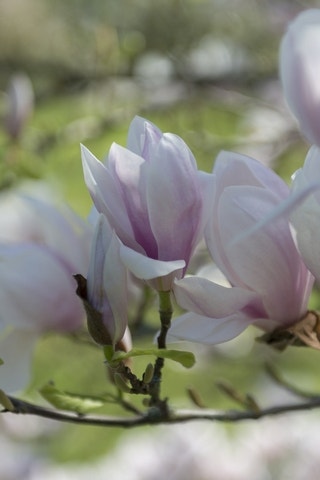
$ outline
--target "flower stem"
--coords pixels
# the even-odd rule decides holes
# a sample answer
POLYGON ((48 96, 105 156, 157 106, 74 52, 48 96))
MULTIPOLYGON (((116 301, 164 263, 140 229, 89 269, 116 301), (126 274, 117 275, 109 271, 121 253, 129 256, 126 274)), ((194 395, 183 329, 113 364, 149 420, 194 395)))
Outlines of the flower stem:
MULTIPOLYGON (((159 291, 159 311, 161 326, 159 335, 157 339, 158 347, 160 349, 166 349, 166 339, 167 333, 170 327, 173 310, 171 300, 171 291, 159 291)), ((150 406, 157 406, 164 416, 168 415, 167 399, 161 400, 160 397, 161 382, 162 376, 162 371, 164 364, 164 358, 158 357, 155 363, 153 378, 149 385, 150 397, 150 406)))
POLYGON ((159 335, 157 339, 158 344, 158 348, 166 349, 166 339, 167 333, 170 327, 173 310, 171 300, 171 291, 159 291, 159 313, 160 317, 161 327, 159 335))

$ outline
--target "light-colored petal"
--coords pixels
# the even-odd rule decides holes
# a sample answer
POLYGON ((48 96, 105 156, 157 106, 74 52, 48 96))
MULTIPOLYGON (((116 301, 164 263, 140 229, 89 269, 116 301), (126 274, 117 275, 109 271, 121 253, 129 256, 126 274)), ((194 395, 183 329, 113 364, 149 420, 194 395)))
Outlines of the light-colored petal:
POLYGON ((173 320, 171 327, 169 330, 167 338, 168 343, 180 341, 188 341, 211 345, 225 342, 234 338, 244 331, 251 322, 245 314, 240 313, 221 319, 215 319, 203 316, 197 315, 193 313, 187 313, 173 320))
POLYGON ((48 246, 61 255, 65 257, 75 272, 85 274, 88 266, 92 228, 63 203, 59 201, 48 186, 42 182, 25 182, 20 187, 0 193, 0 241, 4 243, 34 243, 48 246))
MULTIPOLYGON (((109 337, 114 346, 121 340, 127 327, 127 271, 120 258, 120 247, 121 243, 105 217, 100 213, 96 226, 93 238, 90 263, 87 280, 87 300, 92 307, 101 314, 101 319, 105 328, 107 333, 105 338, 109 337)), ((97 321, 95 318, 91 319, 89 314, 87 322, 93 322, 97 321)), ((95 340, 99 342, 98 336, 95 340)))
POLYGON ((127 272, 120 256, 120 250, 121 244, 117 236, 113 232, 110 244, 107 250, 104 264, 103 281, 104 286, 107 296, 114 318, 114 330, 112 333, 115 346, 123 337, 128 325, 128 309, 127 286, 127 272))
POLYGON ((148 173, 147 200, 150 224, 158 245, 158 259, 163 260, 175 260, 183 257, 188 263, 194 244, 194 238, 197 237, 199 222, 202 215, 202 196, 194 158, 187 146, 180 138, 170 134, 165 134, 160 141, 158 150, 155 157, 151 163, 148 173))
MULTIPOLYGON (((156 258, 158 254, 157 245, 150 224, 146 194, 150 166, 143 158, 116 144, 112 144, 108 159, 108 164, 113 180, 117 185, 123 201, 123 205, 126 210, 129 221, 132 228, 133 236, 137 244, 141 245, 148 256, 156 258)), ((120 237, 128 246, 133 246, 126 240, 120 237)), ((118 231, 116 224, 115 229, 118 231)))
POLYGON ((221 241, 225 246, 225 254, 228 259, 231 270, 228 270, 228 278, 233 284, 242 285, 259 293, 262 298, 270 318, 288 323, 293 320, 300 318, 302 305, 301 301, 304 296, 303 280, 307 279, 308 274, 306 269, 293 241, 289 224, 286 219, 280 219, 266 225, 251 235, 249 239, 237 242, 237 235, 251 229, 256 222, 267 216, 269 212, 277 206, 277 199, 272 192, 260 188, 239 186, 226 189, 221 196, 219 204, 219 228, 221 241))
POLYGON ((320 145, 320 118, 319 114, 320 100, 320 87, 319 83, 320 69, 320 9, 309 9, 301 13, 289 26, 288 30, 282 40, 280 51, 280 75, 286 99, 292 112, 298 120, 301 129, 310 142, 315 144, 320 145))
POLYGON ((248 185, 255 186, 272 190, 274 194, 283 199, 287 197, 289 193, 289 189, 285 182, 271 169, 266 167, 255 159, 245 155, 228 151, 221 151, 217 157, 213 169, 216 180, 215 191, 216 189, 216 195, 220 195, 221 193, 226 187, 234 185, 248 185))
POLYGON ((305 201, 295 208, 290 218, 296 231, 296 238, 299 250, 301 253, 306 264, 318 281, 320 281, 320 251, 319 247, 320 237, 320 171, 319 167, 320 163, 320 149, 314 146, 310 150, 306 158, 303 168, 295 174, 292 187, 292 197, 309 190, 315 180, 319 182, 319 189, 312 192, 305 201))
POLYGON ((11 245, 0 245, 0 302, 1 306, 0 319, 1 328, 8 325, 19 326, 25 329, 34 329, 40 331, 54 330, 61 331, 69 331, 78 328, 83 324, 84 312, 80 301, 75 294, 76 285, 69 265, 60 257, 44 246, 29 244, 13 244, 11 245))
POLYGON ((181 278, 183 270, 185 266, 185 260, 165 261, 155 260, 140 254, 129 248, 121 244, 120 252, 121 260, 132 274, 140 279, 149 281, 155 279, 158 287, 157 289, 167 291, 171 289, 174 278, 181 278))
POLYGON ((134 239, 134 235, 131 224, 129 220, 127 210, 120 191, 116 182, 106 167, 85 147, 81 146, 82 161, 85 181, 96 208, 99 212, 104 214, 108 219, 113 228, 115 228, 119 237, 127 244, 134 248, 142 250, 134 239))
POLYGON ((87 290, 88 298, 92 305, 99 311, 101 310, 104 302, 104 296, 102 287, 104 279, 104 269, 106 253, 109 248, 113 234, 113 231, 107 219, 101 214, 99 214, 97 220, 92 241, 90 262, 87 277, 87 290))
MULTIPOLYGON (((217 158, 213 170, 215 181, 213 192, 213 202, 212 212, 205 231, 205 237, 207 245, 213 259, 228 278, 231 283, 241 285, 241 281, 234 271, 232 263, 226 254, 224 240, 221 239, 220 227, 231 223, 227 216, 221 215, 220 203, 220 199, 227 189, 233 186, 244 187, 244 192, 249 187, 256 187, 256 191, 263 190, 267 190, 273 193, 274 197, 279 203, 289 196, 289 188, 280 177, 257 161, 247 156, 238 154, 232 152, 222 151, 217 158)), ((245 234, 246 230, 242 224, 238 222, 236 223, 240 230, 234 233, 237 237, 242 234, 245 234)), ((252 199, 253 205, 257 202, 252 199)), ((252 229, 256 225, 252 223, 252 229)), ((258 223, 258 218, 255 223, 258 223)))
POLYGON ((22 199, 30 210, 34 218, 30 240, 36 243, 43 244, 51 248, 59 254, 66 258, 74 272, 85 274, 88 267, 90 247, 92 232, 92 228, 65 205, 56 205, 47 203, 30 197, 23 197, 22 199))
POLYGON ((245 308, 247 308, 261 316, 266 315, 261 304, 260 297, 256 292, 246 289, 238 287, 229 288, 216 284, 205 278, 197 277, 187 277, 174 282, 174 293, 178 304, 184 309, 189 310, 198 314, 214 318, 219 318, 231 315, 245 308))
POLYGON ((142 156, 144 159, 148 160, 150 152, 152 150, 152 146, 157 144, 162 136, 162 132, 151 122, 139 116, 135 116, 130 125, 128 133, 127 148, 138 155, 142 156))
POLYGON ((213 211, 213 206, 215 183, 215 175, 206 173, 202 171, 198 171, 198 176, 199 186, 202 197, 202 208, 200 212, 200 216, 198 226, 198 231, 194 238, 193 243, 193 249, 197 246, 200 241, 204 239, 204 232, 209 222, 212 217, 213 211))
POLYGON ((0 389, 7 393, 11 393, 25 388, 28 384, 31 378, 32 358, 36 342, 39 336, 39 333, 33 330, 14 329, 10 331, 0 333, 0 358, 4 361, 4 365, 0 365, 0 389))

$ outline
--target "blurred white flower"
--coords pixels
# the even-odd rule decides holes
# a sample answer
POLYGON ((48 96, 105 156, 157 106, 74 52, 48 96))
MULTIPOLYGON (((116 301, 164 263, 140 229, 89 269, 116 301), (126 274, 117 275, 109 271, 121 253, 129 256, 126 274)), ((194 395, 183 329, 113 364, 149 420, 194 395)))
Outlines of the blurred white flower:
POLYGON ((73 275, 77 273, 86 273, 89 261, 91 233, 91 228, 64 205, 59 205, 52 197, 45 201, 45 193, 50 197, 49 191, 42 186, 39 191, 36 184, 34 192, 30 186, 27 194, 23 195, 21 191, 12 191, 0 194, 0 301, 1 305, 0 322, 0 358, 5 362, 0 367, 0 388, 8 392, 24 388, 29 379, 32 355, 37 338, 46 331, 56 331, 61 332, 72 331, 80 327, 84 320, 84 311, 80 299, 75 295, 76 285, 73 275))

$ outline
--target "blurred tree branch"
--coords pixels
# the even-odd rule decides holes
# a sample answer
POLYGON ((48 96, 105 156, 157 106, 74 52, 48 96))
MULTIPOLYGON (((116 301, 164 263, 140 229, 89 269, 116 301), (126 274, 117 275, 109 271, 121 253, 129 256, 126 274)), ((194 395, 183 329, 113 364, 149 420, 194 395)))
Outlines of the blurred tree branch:
POLYGON ((173 424, 196 420, 203 420, 223 422, 237 422, 245 420, 256 420, 264 417, 278 415, 285 413, 315 409, 320 407, 320 396, 295 404, 284 404, 257 410, 248 410, 244 411, 238 410, 223 411, 207 409, 191 410, 185 410, 181 409, 164 411, 160 409, 153 407, 143 414, 138 414, 132 417, 81 415, 60 411, 30 403, 11 396, 7 396, 8 403, 1 413, 10 412, 14 414, 28 414, 63 422, 93 426, 129 428, 146 425, 163 424, 173 424))

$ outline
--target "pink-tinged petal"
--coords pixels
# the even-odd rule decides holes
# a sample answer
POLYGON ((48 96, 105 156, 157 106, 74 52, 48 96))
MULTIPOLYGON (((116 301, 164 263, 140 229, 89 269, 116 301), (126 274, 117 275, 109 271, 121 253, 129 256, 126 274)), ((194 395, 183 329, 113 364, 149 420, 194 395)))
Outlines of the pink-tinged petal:
POLYGON ((179 341, 188 341, 197 342, 210 345, 222 343, 230 340, 234 338, 244 331, 251 322, 251 320, 245 314, 241 313, 234 314, 229 317, 216 319, 191 313, 187 313, 173 320, 171 327, 168 333, 167 339, 168 343, 171 343, 179 341))
POLYGON ((112 229, 107 220, 102 214, 99 214, 96 224, 92 241, 91 255, 87 278, 87 292, 89 300, 96 310, 100 311, 103 307, 104 299, 103 280, 104 282, 104 268, 106 253, 110 245, 113 233, 112 229))
POLYGON ((227 151, 221 151, 217 157, 213 169, 216 179, 216 183, 215 187, 216 193, 219 196, 226 187, 234 185, 250 185, 265 188, 274 192, 274 194, 283 199, 287 197, 289 193, 289 189, 285 182, 273 171, 254 159, 245 155, 227 151))
POLYGON ((181 278, 182 272, 185 266, 185 260, 165 261, 155 260, 140 254, 129 248, 123 245, 120 247, 120 255, 122 261, 128 269, 130 271, 138 278, 144 280, 149 280, 158 279, 157 284, 158 288, 156 289, 167 291, 171 289, 174 278, 181 278))
POLYGON ((130 125, 128 133, 127 148, 138 155, 142 156, 143 158, 147 159, 150 151, 149 147, 150 143, 157 144, 161 137, 162 133, 154 124, 139 116, 135 116, 130 125))
POLYGON ((34 218, 30 241, 41 244, 41 242, 66 258, 74 272, 81 273, 85 273, 88 267, 90 246, 92 234, 92 228, 79 217, 70 209, 66 206, 60 206, 43 202, 31 197, 24 197, 22 199, 31 211, 34 218))
POLYGON ((308 274, 295 246, 287 220, 280 219, 265 226, 251 235, 249 240, 237 241, 237 235, 244 231, 248 230, 261 218, 267 216, 270 211, 277 206, 277 200, 272 192, 255 187, 228 187, 221 196, 219 204, 219 220, 221 241, 225 246, 225 253, 229 263, 228 278, 233 284, 245 286, 250 289, 254 290, 260 294, 270 318, 288 322, 298 319, 301 313, 301 300, 304 296, 304 291, 301 287, 301 280, 306 280, 308 274))
POLYGON ((4 362, 4 364, 0 366, 0 389, 7 393, 12 393, 26 388, 31 378, 31 364, 36 342, 39 337, 39 333, 33 330, 14 329, 0 334, 0 346, 1 358, 4 362))
POLYGON ((238 234, 229 244, 233 244, 247 240, 249 240, 252 235, 269 225, 281 219, 288 219, 312 194, 317 194, 320 190, 320 182, 316 180, 316 182, 305 184, 304 188, 298 189, 292 189, 292 194, 271 210, 269 214, 265 215, 262 219, 253 224, 252 227, 238 234))
POLYGON ((194 159, 191 152, 182 140, 173 135, 165 134, 160 141, 156 157, 152 160, 148 173, 147 198, 148 209, 151 227, 158 245, 158 259, 163 260, 172 260, 183 258, 188 262, 190 257, 194 239, 198 232, 199 219, 202 213, 202 197, 194 159))
POLYGON ((255 292, 250 290, 238 287, 229 288, 216 284, 205 278, 197 277, 187 277, 175 282, 173 290, 178 304, 183 308, 204 316, 215 318, 227 317, 241 310, 245 309, 256 312, 256 314, 262 316, 266 314, 261 303, 259 295, 255 292))
MULTIPOLYGON (((275 198, 280 202, 289 196, 289 187, 272 170, 267 168, 255 160, 249 157, 231 152, 222 151, 217 158, 213 170, 215 178, 215 183, 213 191, 213 202, 212 212, 205 231, 205 237, 207 245, 212 257, 219 267, 221 268, 232 284, 237 284, 240 280, 235 273, 231 262, 226 254, 224 242, 221 237, 220 230, 220 225, 229 224, 228 216, 222 217, 220 210, 220 198, 227 188, 234 186, 243 186, 244 190, 251 186, 263 190, 265 189, 272 192, 275 198)), ((246 232, 244 226, 237 222, 239 229, 237 236, 246 232)), ((255 199, 252 204, 256 204, 255 199)))
POLYGON ((35 329, 39 331, 71 331, 83 325, 84 313, 80 300, 75 295, 76 285, 69 265, 60 257, 50 250, 43 246, 31 244, 13 244, 11 245, 0 245, 0 302, 1 306, 0 323, 1 327, 10 325, 27 329, 35 329))
POLYGON ((114 179, 106 167, 85 147, 81 146, 82 161, 85 181, 96 208, 101 213, 107 217, 113 228, 115 228, 119 237, 122 241, 136 249, 143 250, 134 239, 134 234, 128 216, 127 210, 117 183, 115 183, 114 179))
MULTIPOLYGON (((120 255, 120 249, 121 245, 119 240, 113 231, 112 238, 108 249, 106 253, 106 258, 103 275, 104 287, 107 293, 109 302, 114 318, 114 329, 113 336, 115 345, 122 339, 125 334, 128 324, 128 311, 127 284, 127 272, 125 267, 122 262, 120 255)), ((128 334, 126 338, 128 339, 128 334)))
POLYGON ((209 174, 205 172, 199 171, 198 174, 199 187, 202 197, 202 208, 199 213, 199 218, 198 229, 197 233, 194 237, 192 244, 192 252, 197 245, 203 238, 205 229, 209 221, 212 216, 214 193, 215 183, 215 177, 213 174, 209 174))
POLYGON ((295 174, 292 187, 292 197, 309 190, 313 184, 314 181, 318 181, 319 189, 312 192, 305 201, 294 210, 290 218, 296 231, 296 238, 299 249, 307 266, 319 282, 320 278, 320 251, 319 247, 320 237, 320 224, 319 220, 320 204, 320 173, 319 169, 320 153, 320 149, 314 146, 310 150, 306 158, 303 168, 295 174))
MULTIPOLYGON (((89 329, 93 334, 95 341, 102 344, 111 341, 114 347, 123 337, 127 326, 127 272, 120 258, 120 247, 121 243, 115 233, 111 228, 105 217, 101 214, 97 222, 92 243, 91 257, 86 286, 87 288, 87 298, 82 298, 89 303, 101 316, 91 315, 89 310, 88 321, 89 329), (104 334, 99 337, 100 332, 104 334)), ((85 292, 80 291, 80 297, 85 292)))
MULTIPOLYGON (((136 242, 143 247, 147 255, 153 258, 157 258, 158 252, 157 246, 150 224, 146 195, 148 176, 150 166, 143 158, 116 144, 113 144, 110 150, 108 161, 108 166, 114 182, 117 186, 122 198, 124 207, 126 210, 128 218, 132 228, 132 233, 136 242)), ((128 242, 120 236, 121 240, 129 246, 132 246, 128 242)))
POLYGON ((212 263, 207 263, 202 266, 196 271, 196 275, 199 277, 205 278, 216 284, 226 287, 230 288, 231 286, 229 282, 225 276, 217 266, 216 264, 212 263))
POLYGON ((51 189, 41 182, 33 182, 29 184, 23 184, 17 189, 1 192, 0 199, 0 241, 4 243, 32 243, 45 245, 64 257, 76 272, 86 273, 88 266, 90 246, 92 231, 91 227, 64 204, 55 198, 51 189))
POLYGON ((286 99, 291 110, 298 121, 301 129, 310 142, 315 144, 320 145, 320 123, 319 119, 320 93, 319 79, 320 73, 320 9, 311 9, 303 12, 290 24, 288 29, 282 40, 280 51, 280 75, 286 99))
POLYGON ((162 132, 153 124, 149 122, 146 122, 145 127, 145 133, 143 147, 141 153, 141 155, 148 163, 152 161, 154 154, 157 150, 159 143, 163 137, 162 132))

